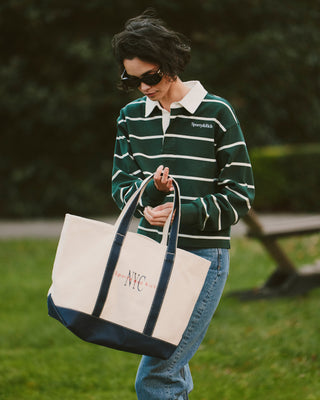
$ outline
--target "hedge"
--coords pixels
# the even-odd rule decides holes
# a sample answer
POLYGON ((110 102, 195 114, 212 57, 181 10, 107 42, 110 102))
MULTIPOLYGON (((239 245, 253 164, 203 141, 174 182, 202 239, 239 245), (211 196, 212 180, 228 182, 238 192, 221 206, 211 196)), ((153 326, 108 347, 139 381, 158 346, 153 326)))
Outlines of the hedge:
MULTIPOLYGON (((208 91, 228 99, 234 107, 241 123, 249 149, 262 146, 293 145, 317 142, 320 126, 320 81, 319 77, 320 59, 319 0, 304 2, 300 0, 246 0, 239 6, 238 0, 205 0, 198 2, 191 0, 141 0, 137 1, 119 0, 70 1, 2 0, 0 7, 1 34, 0 39, 0 130, 1 134, 0 155, 0 218, 21 218, 61 216, 65 211, 88 215, 112 213, 115 209, 110 194, 110 177, 116 127, 116 119, 122 106, 140 94, 134 93, 129 96, 117 90, 119 72, 111 51, 111 37, 123 27, 125 21, 152 5, 169 26, 183 33, 192 41, 192 59, 181 79, 199 79, 208 91)), ((267 209, 289 207, 289 201, 274 204, 269 198, 260 205, 267 209)), ((266 197, 257 178, 258 192, 256 204, 258 208, 260 192, 266 197)))
POLYGON ((320 143, 301 146, 273 146, 261 148, 257 148, 250 151, 250 155, 255 177, 256 193, 254 208, 259 211, 271 212, 320 212, 320 192, 319 188, 320 178, 320 143))

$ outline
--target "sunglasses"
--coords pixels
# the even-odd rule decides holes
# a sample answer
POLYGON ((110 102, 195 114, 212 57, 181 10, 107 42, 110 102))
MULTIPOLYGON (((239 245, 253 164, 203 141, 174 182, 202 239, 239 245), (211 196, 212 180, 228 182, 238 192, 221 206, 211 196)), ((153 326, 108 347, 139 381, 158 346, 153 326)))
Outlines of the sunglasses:
POLYGON ((142 82, 150 86, 153 86, 159 84, 163 77, 163 71, 162 73, 160 69, 155 73, 151 74, 148 74, 140 78, 133 76, 129 76, 126 71, 127 70, 124 70, 121 76, 121 80, 125 85, 128 88, 133 89, 131 88, 136 88, 140 86, 142 82))

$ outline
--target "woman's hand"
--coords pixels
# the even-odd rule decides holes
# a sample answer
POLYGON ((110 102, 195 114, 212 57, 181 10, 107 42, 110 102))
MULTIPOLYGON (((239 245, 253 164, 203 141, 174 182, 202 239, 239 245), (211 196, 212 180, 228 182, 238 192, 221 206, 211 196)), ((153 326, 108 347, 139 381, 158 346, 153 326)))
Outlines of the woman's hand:
POLYGON ((172 182, 172 178, 169 177, 169 168, 167 167, 164 168, 161 164, 157 169, 154 175, 154 183, 156 188, 160 191, 168 193, 169 192, 174 190, 172 182))
MULTIPOLYGON (((144 215, 146 219, 151 225, 158 226, 164 226, 167 219, 171 213, 173 208, 173 203, 166 203, 153 208, 149 206, 144 209, 144 215)), ((172 178, 169 177, 169 168, 167 167, 164 168, 161 164, 157 169, 154 175, 154 184, 157 190, 167 193, 174 190, 172 182, 172 178)))
POLYGON ((145 207, 144 211, 144 215, 149 224, 156 226, 164 226, 167 219, 172 211, 173 207, 173 203, 171 201, 170 203, 166 203, 153 208, 149 206, 145 207))

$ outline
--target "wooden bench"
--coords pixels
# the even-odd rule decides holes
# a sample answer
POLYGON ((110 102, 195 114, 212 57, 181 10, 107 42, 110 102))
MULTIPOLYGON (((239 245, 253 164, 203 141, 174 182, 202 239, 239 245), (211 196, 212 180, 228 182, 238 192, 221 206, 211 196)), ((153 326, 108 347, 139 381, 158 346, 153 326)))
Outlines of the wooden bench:
POLYGON ((234 292, 243 299, 282 296, 290 296, 307 293, 309 290, 320 286, 320 260, 313 266, 308 266, 297 269, 294 263, 279 244, 277 239, 288 237, 316 233, 320 232, 320 216, 293 217, 284 221, 273 221, 272 225, 262 224, 256 212, 252 208, 243 219, 248 229, 246 233, 247 237, 259 240, 266 250, 274 260, 277 266, 275 270, 262 287, 248 291, 234 292))

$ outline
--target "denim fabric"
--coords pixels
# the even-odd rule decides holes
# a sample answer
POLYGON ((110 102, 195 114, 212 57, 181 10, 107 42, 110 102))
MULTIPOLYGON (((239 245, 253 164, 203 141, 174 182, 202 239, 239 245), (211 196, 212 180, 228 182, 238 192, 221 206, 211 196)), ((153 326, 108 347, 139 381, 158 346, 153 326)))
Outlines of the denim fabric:
POLYGON ((185 249, 211 261, 211 265, 204 285, 188 325, 176 350, 168 360, 163 360, 153 357, 143 356, 140 363, 136 378, 136 391, 138 400, 188 400, 188 394, 193 388, 193 383, 191 374, 188 363, 195 353, 200 345, 205 335, 211 320, 220 300, 227 278, 229 270, 229 253, 228 249, 221 249, 211 248, 209 249, 185 249))

